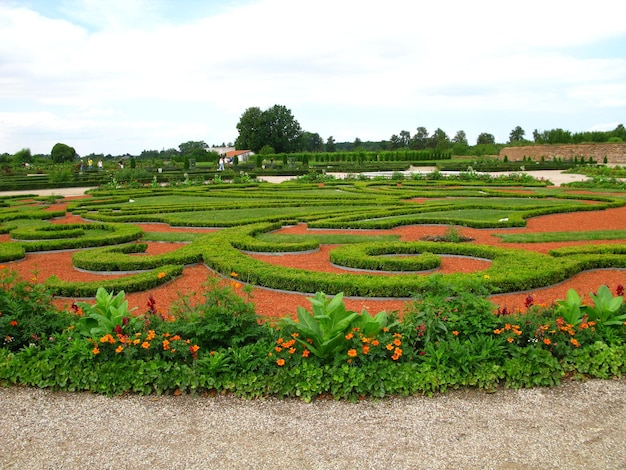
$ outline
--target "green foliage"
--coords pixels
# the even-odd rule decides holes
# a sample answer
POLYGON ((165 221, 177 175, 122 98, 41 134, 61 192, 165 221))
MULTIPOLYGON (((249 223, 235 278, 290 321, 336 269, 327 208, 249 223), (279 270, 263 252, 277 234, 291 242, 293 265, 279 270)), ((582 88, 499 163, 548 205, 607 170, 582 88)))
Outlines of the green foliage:
POLYGON ((171 312, 176 320, 168 326, 170 331, 175 331, 182 336, 190 339, 204 350, 213 351, 221 348, 240 347, 244 345, 255 343, 268 335, 267 327, 260 324, 252 303, 246 301, 235 292, 241 286, 237 281, 233 281, 231 286, 225 287, 218 284, 216 280, 209 279, 204 287, 204 302, 197 304, 192 304, 188 298, 182 297, 172 306, 171 312))
POLYGON ((56 164, 65 162, 69 162, 73 161, 76 157, 76 152, 74 148, 62 143, 57 143, 52 147, 51 153, 52 161, 56 164))
POLYGON ((125 298, 125 294, 122 290, 116 295, 112 292, 108 292, 103 288, 98 288, 96 295, 96 301, 94 305, 83 302, 77 303, 78 307, 82 310, 83 316, 75 323, 76 331, 85 336, 95 338, 103 336, 107 334, 127 332, 135 330, 139 320, 135 317, 131 315, 132 310, 128 310, 128 302, 125 298))
POLYGON ((299 335, 296 340, 307 348, 316 356, 325 361, 329 361, 340 351, 346 349, 347 335, 356 328, 367 338, 375 338, 380 331, 387 325, 387 312, 381 312, 373 317, 365 312, 361 314, 347 310, 343 301, 343 294, 339 293, 331 299, 327 298, 325 294, 318 292, 315 297, 309 299, 312 305, 312 313, 302 307, 298 307, 298 322, 290 318, 281 319, 281 326, 293 328, 299 335))
POLYGON ((619 296, 613 297, 609 289, 606 285, 601 285, 596 294, 590 293, 593 302, 593 306, 587 306, 585 310, 590 321, 594 321, 603 326, 622 326, 626 320, 626 312, 620 314, 620 310, 623 302, 623 296, 619 296))

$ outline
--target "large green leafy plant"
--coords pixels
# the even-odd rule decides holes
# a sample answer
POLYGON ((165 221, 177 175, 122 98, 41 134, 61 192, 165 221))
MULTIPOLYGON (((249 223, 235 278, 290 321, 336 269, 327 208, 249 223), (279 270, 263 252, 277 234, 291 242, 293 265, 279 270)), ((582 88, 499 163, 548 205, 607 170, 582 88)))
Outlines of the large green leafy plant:
POLYGON ((312 313, 299 306, 297 310, 298 321, 285 317, 281 322, 282 326, 293 328, 299 335, 296 340, 304 345, 316 356, 324 360, 332 359, 335 355, 344 350, 348 342, 346 335, 357 328, 364 337, 373 338, 387 325, 388 319, 386 312, 379 312, 376 316, 372 316, 365 312, 360 313, 347 310, 343 301, 343 293, 338 294, 329 300, 323 292, 317 292, 314 297, 309 299, 312 305, 312 313))
POLYGON ((76 304, 83 314, 76 324, 76 330, 82 335, 93 338, 101 337, 107 334, 118 333, 122 333, 122 331, 131 331, 142 321, 138 317, 132 316, 131 313, 134 309, 129 310, 124 291, 120 291, 116 296, 113 292, 108 292, 102 287, 97 290, 96 297, 96 301, 93 305, 85 302, 80 302, 76 304))

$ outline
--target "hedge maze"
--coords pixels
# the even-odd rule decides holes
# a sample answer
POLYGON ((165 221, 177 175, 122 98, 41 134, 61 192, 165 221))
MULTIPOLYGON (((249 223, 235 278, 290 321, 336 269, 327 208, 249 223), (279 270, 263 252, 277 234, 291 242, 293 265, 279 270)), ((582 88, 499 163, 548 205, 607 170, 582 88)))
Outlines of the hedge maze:
POLYGON ((182 274, 185 265, 203 263, 225 277, 237 272, 239 281, 269 288, 308 293, 321 292, 351 296, 403 298, 411 296, 428 286, 426 273, 437 271, 443 255, 468 256, 490 260, 490 268, 470 274, 444 274, 445 281, 473 289, 479 286, 493 293, 513 292, 552 285, 585 270, 603 268, 626 268, 626 242, 600 246, 586 245, 557 250, 548 254, 470 243, 375 241, 363 243, 361 229, 384 230, 406 225, 431 224, 454 225, 485 229, 524 227, 528 218, 548 214, 609 209, 626 205, 626 195, 597 193, 581 195, 564 189, 532 185, 524 188, 455 183, 453 187, 415 181, 344 181, 323 184, 284 183, 279 185, 260 183, 208 185, 182 188, 150 188, 93 192, 91 198, 70 201, 66 212, 83 217, 84 223, 52 224, 49 219, 66 215, 64 211, 49 211, 46 200, 5 198, 0 205, 0 231, 11 238, 0 245, 0 262, 15 261, 24 257, 25 253, 58 250, 76 250, 71 259, 76 268, 94 272, 113 271, 125 273, 124 277, 96 282, 65 282, 53 276, 44 282, 59 296, 94 296, 98 287, 129 292, 151 289, 182 274), (271 253, 305 252, 318 249, 324 238, 325 230, 313 230, 288 240, 258 236, 297 223, 306 223, 310 229, 341 229, 360 238, 359 243, 345 243, 331 251, 330 263, 351 269, 342 275, 271 265, 248 256, 250 252, 271 253), (183 247, 162 255, 137 255, 145 252, 144 232, 135 223, 158 222, 181 227, 203 227, 220 229, 197 236, 183 247), (373 275, 370 271, 394 273, 388 276, 373 275))

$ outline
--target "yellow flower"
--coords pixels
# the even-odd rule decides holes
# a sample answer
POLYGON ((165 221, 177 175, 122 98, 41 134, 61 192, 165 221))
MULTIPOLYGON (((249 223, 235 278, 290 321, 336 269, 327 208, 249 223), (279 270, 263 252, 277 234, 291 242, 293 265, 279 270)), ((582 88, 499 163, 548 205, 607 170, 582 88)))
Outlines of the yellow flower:
POLYGON ((237 278, 238 276, 238 274, 237 273, 233 271, 233 272, 230 273, 230 276, 234 278, 237 278))
POLYGON ((486 278, 487 280, 491 278, 490 277, 488 274, 486 274, 483 276, 485 280, 486 278))

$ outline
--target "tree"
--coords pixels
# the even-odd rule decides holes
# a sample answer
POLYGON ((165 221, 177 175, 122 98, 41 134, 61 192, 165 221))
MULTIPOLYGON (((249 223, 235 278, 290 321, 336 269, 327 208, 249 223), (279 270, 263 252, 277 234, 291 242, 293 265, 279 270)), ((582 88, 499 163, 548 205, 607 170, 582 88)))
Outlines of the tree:
POLYGON ((74 160, 77 156, 76 152, 74 148, 62 143, 56 143, 53 147, 51 151, 51 156, 53 163, 57 163, 70 162, 74 160))
POLYGON ((478 135, 477 141, 477 145, 480 145, 495 144, 495 138, 493 134, 487 133, 482 133, 478 135))
POLYGON ((458 144, 468 145, 468 142, 467 137, 465 131, 461 130, 459 130, 455 135, 455 136, 452 140, 453 143, 458 144))
POLYGON ((202 161, 207 152, 208 146, 204 141, 187 141, 189 142, 181 143, 179 146, 180 155, 184 157, 196 159, 198 161, 202 161))
POLYGON ((298 122, 294 118, 290 110, 283 105, 275 105, 262 112, 259 107, 248 108, 241 117, 237 127, 239 134, 235 144, 237 149, 247 149, 257 152, 265 145, 271 146, 279 153, 289 153, 294 152, 300 148, 301 144, 302 130, 298 122))
POLYGON ((360 138, 356 137, 353 144, 353 148, 354 150, 358 149, 362 147, 362 142, 360 138))
POLYGON ((447 134, 441 129, 437 128, 429 140, 429 147, 438 150, 447 150, 450 146, 450 140, 447 134))
POLYGON ((427 129, 424 127, 418 127, 411 141, 411 148, 418 150, 422 150, 427 148, 429 140, 429 135, 427 129))
POLYGON ((322 137, 317 133, 313 133, 305 131, 302 135, 301 142, 303 150, 309 152, 320 152, 324 151, 324 143, 322 137))
POLYGON ((410 142, 411 138, 410 133, 409 131, 402 130, 399 135, 401 142, 401 146, 404 147, 409 147, 410 142))
POLYGON ((249 107, 242 115, 239 122, 236 126, 239 132, 239 135, 235 141, 235 148, 242 150, 251 150, 257 153, 263 146, 265 127, 264 122, 263 113, 259 107, 249 107))
POLYGON ((25 163, 33 163, 33 158, 31 152, 29 148, 24 148, 14 154, 13 156, 13 160, 14 164, 18 165, 22 165, 25 163))
POLYGON ((334 136, 329 136, 327 140, 325 150, 326 148, 326 152, 335 152, 336 150, 335 141, 333 137, 334 136))
POLYGON ((394 134, 390 137, 389 143, 390 141, 390 146, 391 150, 395 150, 401 147, 402 145, 402 140, 398 135, 394 134))
POLYGON ((511 131, 509 137, 509 141, 510 143, 523 141, 524 139, 525 131, 518 125, 511 131))

